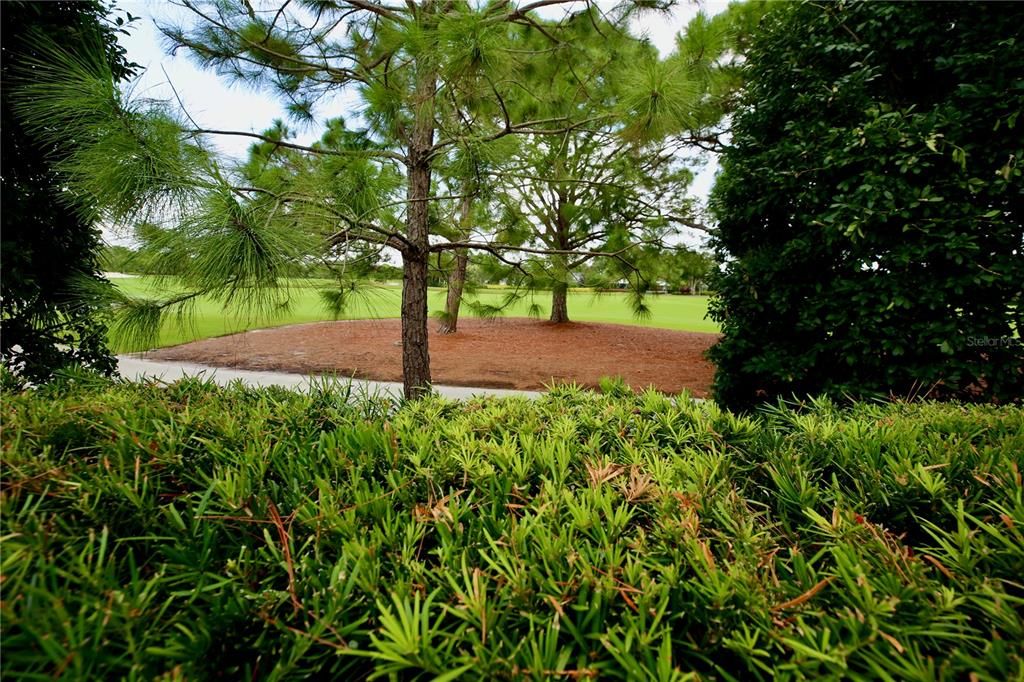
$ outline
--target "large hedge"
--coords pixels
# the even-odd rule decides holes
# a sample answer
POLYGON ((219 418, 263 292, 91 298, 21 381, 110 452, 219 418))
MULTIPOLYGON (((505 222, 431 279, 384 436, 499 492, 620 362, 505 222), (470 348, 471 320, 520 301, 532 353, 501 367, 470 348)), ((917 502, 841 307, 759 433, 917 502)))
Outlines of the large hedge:
POLYGON ((102 43, 115 77, 128 78, 135 70, 116 40, 125 19, 107 22, 108 6, 98 0, 36 2, 17 0, 2 3, 2 63, 0 169, 2 196, 0 307, 0 356, 7 368, 32 381, 47 380, 55 370, 71 363, 111 373, 116 365, 106 346, 106 327, 98 318, 98 307, 74 292, 82 278, 100 284, 98 253, 102 241, 98 227, 82 217, 67 199, 67 186, 50 166, 56 149, 33 138, 13 111, 19 85, 31 80, 35 61, 43 58, 42 46, 48 39, 69 47, 102 43))
POLYGON ((719 227, 715 246, 726 267, 712 286, 720 293, 711 315, 722 324, 724 338, 710 353, 717 366, 716 396, 730 406, 745 406, 781 395, 820 393, 861 396, 873 393, 1006 401, 1024 396, 1024 348, 1019 337, 1024 316, 1024 191, 1020 164, 1024 150, 1024 22, 1024 5, 1011 3, 899 3, 845 2, 783 4, 768 13, 747 55, 747 88, 712 199, 719 227))
POLYGON ((1024 676, 1024 502, 1021 482, 1024 416, 1020 408, 947 404, 863 404, 844 412, 825 402, 797 411, 776 408, 755 418, 734 416, 713 405, 651 393, 603 396, 562 387, 539 399, 480 400, 458 403, 431 398, 394 410, 382 402, 347 401, 343 393, 229 389, 189 381, 169 386, 87 383, 2 396, 3 673, 13 679, 345 679, 517 679, 742 680, 760 679, 1012 680, 1024 676))

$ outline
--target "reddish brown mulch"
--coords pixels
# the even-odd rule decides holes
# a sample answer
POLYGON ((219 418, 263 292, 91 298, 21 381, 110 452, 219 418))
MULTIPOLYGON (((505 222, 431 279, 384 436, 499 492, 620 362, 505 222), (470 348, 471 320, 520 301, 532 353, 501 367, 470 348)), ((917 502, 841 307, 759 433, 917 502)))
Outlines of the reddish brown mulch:
MULTIPOLYGON (((537 390, 552 382, 572 382, 594 387, 602 376, 621 376, 636 390, 652 386, 671 394, 686 389, 699 398, 708 394, 714 368, 702 355, 719 335, 619 325, 588 323, 555 324, 531 319, 507 318, 489 321, 474 319, 460 320, 457 335, 439 335, 432 320, 429 340, 433 382, 441 385, 472 386, 537 390)), ((153 351, 146 356, 158 360, 183 361, 245 369, 317 374, 328 373, 384 381, 402 381, 399 319, 395 319, 311 323, 246 332, 153 351)))

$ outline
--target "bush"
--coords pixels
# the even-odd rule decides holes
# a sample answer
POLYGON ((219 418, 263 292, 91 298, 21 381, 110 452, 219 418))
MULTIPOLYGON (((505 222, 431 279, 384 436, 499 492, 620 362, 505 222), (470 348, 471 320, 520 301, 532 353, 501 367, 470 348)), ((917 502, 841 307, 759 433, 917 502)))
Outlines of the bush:
POLYGON ((35 382, 47 380, 55 370, 67 365, 79 365, 110 373, 116 369, 116 362, 106 347, 106 327, 98 318, 102 308, 96 300, 76 293, 76 289, 88 284, 91 290, 106 283, 99 277, 97 257, 101 242, 100 230, 69 205, 67 182, 50 167, 57 149, 36 139, 14 115, 13 98, 44 56, 40 45, 51 39, 71 48, 94 44, 103 45, 111 69, 118 79, 131 77, 137 65, 129 63, 117 41, 124 20, 118 17, 116 25, 105 18, 112 9, 103 2, 90 0, 74 2, 4 2, 3 7, 0 115, 2 162, 0 202, 3 206, 0 245, 3 276, 0 281, 0 363, 22 379, 35 382))
POLYGON ((1024 652, 1024 502, 1021 485, 1024 415, 1020 409, 939 404, 862 404, 843 412, 826 402, 741 418, 704 403, 652 393, 605 396, 562 387, 541 398, 451 402, 433 397, 397 408, 324 390, 302 395, 277 389, 220 388, 195 380, 162 386, 103 383, 80 376, 33 392, 3 395, 3 477, 4 675, 153 679, 403 676, 478 679, 812 679, 845 678, 1019 680, 1024 652))
POLYGON ((929 396, 970 400, 1019 401, 1024 395, 1024 347, 1019 336, 1024 326, 1024 197, 1020 160, 1024 155, 1019 115, 1024 103, 1024 13, 1020 5, 991 3, 802 2, 782 5, 769 12, 747 55, 746 94, 734 121, 733 145, 724 155, 712 202, 719 225, 715 247, 726 268, 711 284, 718 292, 711 315, 721 323, 724 338, 710 353, 717 366, 716 397, 734 408, 796 394, 929 396))

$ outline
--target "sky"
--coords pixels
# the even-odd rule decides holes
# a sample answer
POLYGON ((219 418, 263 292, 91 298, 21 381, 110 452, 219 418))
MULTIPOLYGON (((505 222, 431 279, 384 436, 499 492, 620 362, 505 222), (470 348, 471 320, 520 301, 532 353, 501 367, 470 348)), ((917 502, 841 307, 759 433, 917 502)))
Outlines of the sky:
MULTIPOLYGON (((134 22, 128 36, 119 37, 129 59, 141 65, 146 70, 132 85, 135 96, 171 100, 178 96, 192 118, 205 128, 259 132, 268 128, 275 119, 286 119, 284 108, 274 96, 239 84, 233 85, 216 73, 198 68, 183 49, 174 55, 167 53, 165 40, 155 23, 190 23, 191 12, 165 0, 120 0, 117 6, 122 14, 126 11, 140 18, 134 22)), ((727 0, 682 0, 670 14, 649 13, 634 21, 632 28, 637 35, 646 35, 664 56, 674 49, 675 36, 699 10, 714 15, 726 9, 727 0)), ((358 111, 358 99, 350 92, 328 102, 319 110, 320 118, 340 115, 346 119, 353 119, 358 111)), ((215 136, 213 142, 221 152, 242 159, 252 141, 241 137, 215 136)), ((718 165, 712 160, 698 173, 690 192, 703 201, 709 192, 718 165)), ((311 142, 320 136, 320 129, 298 130, 297 141, 301 143, 311 142)), ((613 6, 606 0, 598 0, 598 6, 613 6)), ((108 234, 108 241, 122 241, 108 234)))

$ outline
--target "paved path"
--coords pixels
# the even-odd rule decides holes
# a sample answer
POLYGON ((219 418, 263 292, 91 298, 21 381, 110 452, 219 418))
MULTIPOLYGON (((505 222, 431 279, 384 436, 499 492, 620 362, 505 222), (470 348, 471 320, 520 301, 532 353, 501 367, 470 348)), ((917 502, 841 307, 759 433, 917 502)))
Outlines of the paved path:
MULTIPOLYGON (((278 386, 301 389, 308 387, 311 380, 320 381, 321 377, 301 374, 245 370, 217 367, 188 363, 151 361, 134 355, 119 355, 118 368, 122 377, 132 380, 138 380, 144 377, 153 377, 167 381, 173 381, 182 377, 201 375, 210 377, 217 383, 223 385, 238 380, 249 386, 278 386)), ((539 397, 540 392, 488 388, 433 386, 436 392, 447 398, 464 399, 477 395, 502 397, 513 396, 539 397)), ((402 384, 395 382, 381 382, 353 379, 352 383, 355 390, 365 390, 371 394, 389 394, 395 397, 402 396, 402 384)), ((347 378, 338 380, 347 383, 347 378)))

